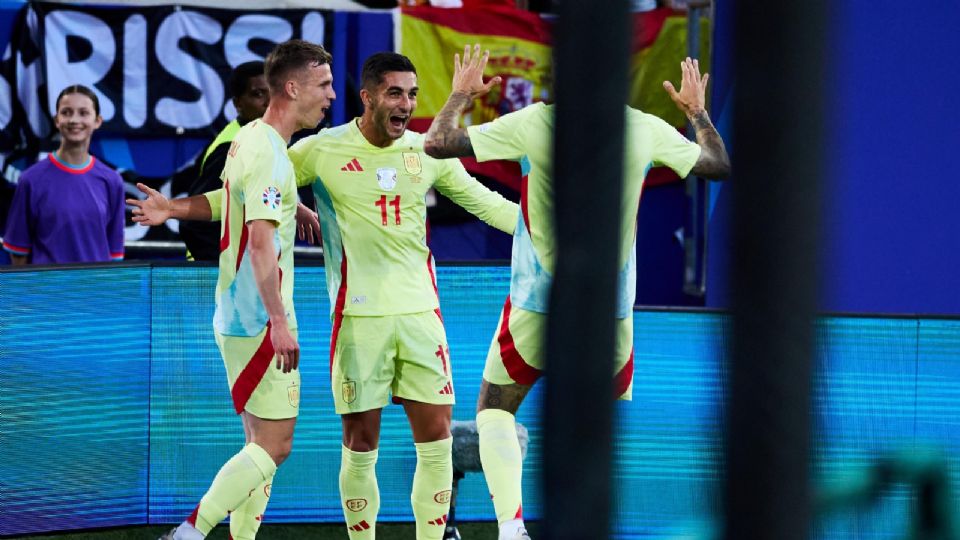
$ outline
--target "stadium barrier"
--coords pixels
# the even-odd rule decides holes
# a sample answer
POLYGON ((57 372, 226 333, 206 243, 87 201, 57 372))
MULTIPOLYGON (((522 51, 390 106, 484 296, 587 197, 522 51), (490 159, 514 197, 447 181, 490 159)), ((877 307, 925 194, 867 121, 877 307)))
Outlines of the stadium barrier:
MULTIPOLYGON (((188 514, 218 468, 242 443, 242 432, 231 407, 221 361, 211 334, 216 269, 207 265, 129 263, 0 270, 0 535, 144 524, 175 523, 188 514)), ((635 313, 635 379, 632 402, 617 404, 614 530, 617 538, 671 537, 691 532, 717 514, 725 353, 730 330, 730 316, 714 311, 639 309, 635 313)), ((817 357, 814 390, 815 479, 842 478, 895 451, 930 445, 942 449, 952 489, 958 482, 960 395, 960 320, 953 318, 837 315, 820 318, 815 331, 817 357)), ((303 385, 301 411, 292 454, 278 473, 266 522, 341 522, 337 489, 341 432, 329 388, 329 305, 323 267, 307 263, 297 267, 295 298, 300 330, 303 385)), ((484 360, 510 281, 506 266, 452 265, 438 268, 437 278, 453 361, 457 396, 454 419, 472 420, 484 360)), ((379 473, 383 521, 412 521, 408 494, 416 457, 402 408, 389 406, 384 413, 379 473)), ((871 510, 831 515, 816 525, 817 538, 888 538, 908 529, 915 493, 907 487, 895 487, 871 510)), ((517 417, 528 428, 530 443, 524 466, 525 517, 535 520, 542 516, 540 490, 542 385, 537 385, 517 417)), ((484 479, 476 473, 459 482, 456 513, 459 521, 494 519, 484 479)))

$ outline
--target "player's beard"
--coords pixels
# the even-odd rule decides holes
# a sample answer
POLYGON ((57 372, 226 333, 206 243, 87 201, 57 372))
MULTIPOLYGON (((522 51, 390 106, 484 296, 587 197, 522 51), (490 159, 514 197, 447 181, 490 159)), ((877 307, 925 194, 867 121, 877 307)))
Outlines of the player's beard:
POLYGON ((375 125, 381 130, 383 135, 388 139, 392 140, 396 140, 402 137, 406 128, 406 123, 401 124, 398 131, 392 126, 391 117, 396 115, 392 115, 393 110, 383 109, 378 109, 374 116, 375 125))

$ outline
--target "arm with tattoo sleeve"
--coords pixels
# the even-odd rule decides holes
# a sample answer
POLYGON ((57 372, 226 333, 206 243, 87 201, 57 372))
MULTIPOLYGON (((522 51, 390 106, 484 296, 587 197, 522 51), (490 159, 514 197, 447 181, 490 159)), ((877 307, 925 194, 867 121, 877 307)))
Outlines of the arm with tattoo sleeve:
POLYGON ((680 91, 676 90, 671 82, 665 81, 663 86, 675 104, 687 117, 695 129, 697 142, 701 147, 701 155, 691 171, 694 175, 710 178, 723 178, 729 175, 731 170, 730 161, 721 137, 713 125, 705 108, 707 83, 710 74, 700 74, 698 61, 687 58, 681 64, 682 77, 680 91))
POLYGON ((493 77, 489 82, 483 83, 483 72, 489 57, 489 50, 481 53, 479 45, 474 46, 473 51, 468 44, 464 51, 462 63, 459 54, 455 55, 452 91, 447 101, 432 123, 425 137, 424 149, 427 154, 435 158, 472 157, 474 153, 467 130, 458 126, 460 115, 473 100, 486 94, 501 81, 500 77, 493 77))
POLYGON ((468 94, 460 92, 453 92, 441 110, 434 119, 425 137, 424 149, 427 154, 435 158, 470 157, 474 156, 472 145, 466 129, 458 126, 458 121, 463 111, 472 101, 472 97, 468 94))
POLYGON ((731 169, 729 158, 722 139, 712 123, 705 109, 688 117, 695 130, 697 143, 701 146, 701 155, 691 171, 694 175, 706 178, 721 179, 729 176, 731 169))

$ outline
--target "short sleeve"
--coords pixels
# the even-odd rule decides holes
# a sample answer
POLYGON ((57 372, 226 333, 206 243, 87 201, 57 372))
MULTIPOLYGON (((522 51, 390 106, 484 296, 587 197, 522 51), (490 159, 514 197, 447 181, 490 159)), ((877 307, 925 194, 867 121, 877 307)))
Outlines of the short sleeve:
POLYGON ((652 157, 655 164, 667 166, 675 172, 682 178, 687 176, 699 158, 701 151, 701 146, 688 139, 677 129, 658 117, 643 113, 645 117, 645 121, 642 125, 646 126, 650 135, 646 133, 639 136, 651 136, 654 141, 654 152, 652 157))
POLYGON ((8 212, 6 228, 3 238, 3 248, 14 255, 25 256, 29 254, 32 248, 31 234, 32 224, 30 203, 31 195, 30 184, 24 173, 18 183, 8 212))
POLYGON ((124 182, 121 176, 111 169, 108 174, 111 174, 113 178, 111 184, 111 201, 110 215, 106 231, 111 260, 123 260, 125 253, 124 241, 125 219, 124 182))
POLYGON ((500 159, 517 160, 524 155, 527 119, 545 106, 541 102, 500 117, 490 122, 475 126, 469 126, 467 130, 477 161, 484 161, 500 159))
POLYGON ((202 194, 206 197, 211 210, 211 221, 220 221, 222 218, 222 204, 224 189, 223 188, 208 192, 202 194))
POLYGON ((286 164, 278 163, 278 158, 272 153, 260 152, 245 159, 243 173, 244 177, 242 181, 245 217, 245 221, 262 220, 272 221, 278 224, 281 222, 285 180, 286 164))
POLYGON ((315 170, 310 159, 311 151, 315 147, 317 135, 311 135, 299 141, 288 149, 288 155, 290 160, 293 165, 296 177, 296 184, 298 188, 312 184, 316 178, 315 170))

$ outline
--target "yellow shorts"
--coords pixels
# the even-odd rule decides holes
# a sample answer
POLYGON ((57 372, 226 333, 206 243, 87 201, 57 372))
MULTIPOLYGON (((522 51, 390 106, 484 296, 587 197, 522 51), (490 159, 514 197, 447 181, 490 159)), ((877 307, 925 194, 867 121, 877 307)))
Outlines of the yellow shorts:
POLYGON ((418 313, 379 317, 336 316, 334 323, 331 348, 331 381, 336 414, 354 413, 381 408, 390 402, 390 396, 426 403, 446 405, 455 403, 449 350, 442 319, 439 310, 418 313))
MULTIPOLYGON (((260 334, 254 337, 227 336, 215 332, 216 341, 224 361, 235 410, 239 414, 244 410, 262 419, 285 419, 298 417, 300 394, 300 371, 296 370, 286 373, 276 367, 274 351, 270 338, 268 324, 260 334)), ((294 328, 291 333, 296 340, 298 331, 294 328)))
MULTIPOLYGON (((498 324, 498 330, 491 343, 486 360, 483 377, 488 382, 500 385, 514 384, 533 385, 542 374, 546 348, 544 340, 547 318, 546 314, 526 310, 512 306, 508 296, 498 324)), ((615 364, 615 394, 619 400, 632 400, 633 370, 634 366, 633 351, 633 325, 632 314, 626 318, 617 320, 615 364)))

